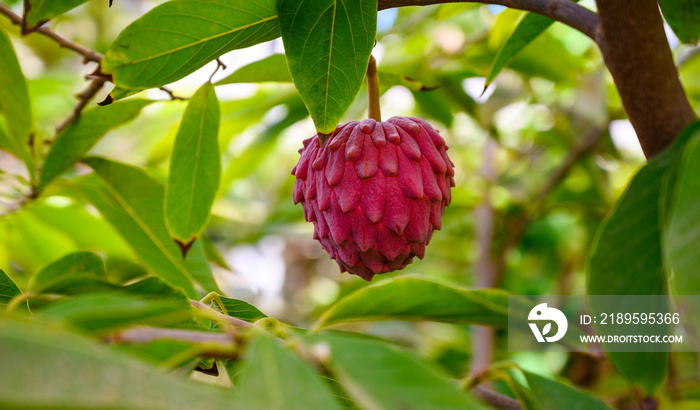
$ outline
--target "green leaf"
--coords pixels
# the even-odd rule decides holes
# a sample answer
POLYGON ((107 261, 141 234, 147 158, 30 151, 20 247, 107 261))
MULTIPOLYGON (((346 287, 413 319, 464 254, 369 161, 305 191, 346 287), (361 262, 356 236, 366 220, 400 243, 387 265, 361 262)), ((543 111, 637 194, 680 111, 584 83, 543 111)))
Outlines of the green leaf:
POLYGON ((0 268, 0 306, 6 306, 12 299, 18 295, 22 294, 22 292, 13 280, 0 268))
POLYGON ((248 348, 245 354, 245 363, 236 384, 239 398, 243 403, 243 408, 256 409, 273 409, 298 410, 317 409, 321 410, 330 409, 341 409, 327 387, 308 365, 304 363, 291 352, 289 348, 280 346, 273 338, 265 334, 259 334, 248 348))
POLYGON ((25 0, 25 6, 22 24, 23 33, 27 34, 45 23, 50 19, 60 15, 84 3, 89 0, 63 0, 59 1, 51 0, 25 0))
POLYGON ((700 39, 700 0, 659 0, 659 4, 662 10, 664 16, 669 25, 681 42, 689 44, 696 44, 700 39))
POLYGON ((199 295, 194 286, 195 280, 207 292, 218 290, 214 282, 200 245, 197 241, 184 261, 177 246, 170 238, 166 228, 163 213, 164 187, 137 168, 100 158, 91 157, 85 160, 86 164, 93 168, 100 179, 101 183, 93 180, 82 180, 78 185, 82 192, 109 222, 114 226, 130 245, 136 254, 149 268, 157 276, 169 285, 181 289, 191 298, 195 298, 199 295))
POLYGON ((28 285, 28 291, 34 294, 49 293, 71 294, 93 290, 105 289, 110 287, 106 280, 106 276, 104 263, 100 256, 92 252, 76 252, 65 256, 44 268, 31 278, 28 285))
POLYGON ((494 289, 482 290, 470 290, 457 288, 424 279, 414 278, 398 278, 362 288, 346 297, 331 307, 319 320, 315 327, 324 327, 346 322, 386 320, 419 320, 471 324, 482 324, 491 326, 506 327, 508 323, 508 298, 506 292, 494 289))
POLYGON ((30 153, 29 145, 33 124, 32 114, 27 84, 9 38, 4 31, 0 28, 0 96, 0 116, 4 114, 9 139, 12 145, 9 150, 23 159, 32 175, 34 174, 33 160, 30 153))
POLYGON ((219 296, 222 306, 221 306, 223 313, 237 318, 251 322, 254 322, 260 319, 268 317, 256 307, 245 301, 219 296))
POLYGON ((277 0, 277 11, 289 69, 295 84, 314 122, 319 133, 328 134, 333 132, 336 126, 355 98, 363 82, 376 34, 377 8, 377 0, 319 0, 311 2, 300 0, 277 0))
POLYGON ((673 287, 676 294, 697 294, 700 290, 697 279, 697 268, 700 261, 700 211, 697 206, 700 196, 700 179, 697 172, 699 168, 697 161, 700 157, 700 121, 696 123, 687 129, 687 133, 696 136, 688 142, 681 159, 675 183, 675 199, 669 206, 670 215, 667 233, 667 254, 673 270, 673 287))
POLYGON ((47 156, 41 171, 38 189, 43 189, 55 178, 67 170, 80 159, 110 130, 131 120, 137 116, 143 108, 154 101, 139 99, 122 102, 105 107, 96 107, 85 111, 81 116, 62 131, 55 140, 47 156))
POLYGON ((318 337, 317 347, 327 343, 330 347, 327 365, 343 387, 362 409, 484 409, 481 404, 458 390, 456 384, 449 381, 441 374, 406 351, 398 349, 384 342, 359 337, 328 333, 318 337))
POLYGON ((272 82, 293 82, 287 66, 285 54, 274 54, 270 56, 242 67, 237 70, 230 75, 216 83, 217 86, 222 85, 236 83, 249 83, 272 82))
MULTIPOLYGON (((665 199, 663 192, 667 172, 678 162, 678 158, 690 135, 687 131, 681 135, 671 147, 651 160, 633 177, 626 190, 599 229, 597 238, 591 250, 588 266, 588 295, 667 295, 667 274, 662 255, 662 228, 665 224, 662 205, 665 199)), ((617 369, 631 381, 649 393, 653 393, 664 381, 667 371, 668 353, 640 352, 609 352, 608 356, 617 369)), ((591 305, 591 310, 596 314, 615 307, 591 305)))
POLYGON ((192 313, 189 302, 183 295, 180 299, 168 298, 158 298, 151 295, 140 298, 132 295, 111 293, 109 294, 90 294, 71 299, 54 302, 43 308, 36 314, 37 318, 44 321, 60 323, 84 331, 102 334, 122 328, 139 325, 161 326, 181 323, 192 319, 192 313))
POLYGON ((535 374, 523 371, 523 373, 538 402, 543 410, 557 410, 561 409, 574 410, 607 410, 611 408, 592 396, 580 390, 556 381, 545 378, 535 374))
MULTIPOLYGON (((500 48, 493 62, 485 83, 485 88, 489 86, 499 73, 515 58, 517 54, 534 40, 554 23, 552 19, 533 13, 527 13, 518 24, 513 32, 506 42, 500 48)), ((577 2, 581 0, 573 0, 577 2)))
POLYGON ((127 355, 57 327, 44 325, 36 321, 0 316, 0 349, 3 353, 3 364, 0 368, 0 407, 9 408, 162 408, 187 410, 194 408, 233 408, 235 404, 228 394, 208 386, 189 383, 174 376, 163 373, 127 355))
POLYGON ((218 138, 220 119, 220 107, 212 83, 207 83, 198 90, 189 101, 181 122, 175 141, 170 166, 169 178, 166 190, 165 207, 166 224, 172 238, 186 250, 205 228, 219 185, 221 170, 221 161, 219 153, 218 138))
POLYGON ((279 37, 279 30, 274 0, 179 0, 166 2, 154 8, 124 29, 107 51, 102 62, 102 71, 112 75, 115 84, 128 88, 142 88, 159 87, 177 80, 193 72, 225 53, 233 50, 247 47, 279 37))

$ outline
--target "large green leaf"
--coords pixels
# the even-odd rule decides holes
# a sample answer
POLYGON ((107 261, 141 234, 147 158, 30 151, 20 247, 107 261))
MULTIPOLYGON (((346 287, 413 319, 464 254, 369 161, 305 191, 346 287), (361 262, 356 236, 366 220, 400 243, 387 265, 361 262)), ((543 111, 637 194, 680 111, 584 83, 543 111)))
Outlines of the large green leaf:
POLYGON ((296 86, 314 122, 319 133, 329 134, 335 130, 336 126, 355 98, 363 82, 372 48, 375 42, 377 13, 377 0, 319 0, 311 2, 300 0, 277 0, 277 7, 280 26, 290 72, 296 86))
POLYGON ((548 379, 532 373, 523 371, 525 377, 529 386, 532 390, 542 410, 557 410, 561 409, 574 410, 607 410, 611 408, 592 396, 580 390, 553 380, 548 379))
POLYGON ((506 327, 508 323, 508 298, 506 292, 494 289, 482 290, 474 290, 462 289, 420 278, 398 278, 362 288, 346 297, 326 311, 315 326, 322 327, 348 322, 359 321, 394 320, 421 320, 453 323, 480 324, 492 326, 506 327))
POLYGON ((4 307, 15 297, 23 293, 22 292, 13 280, 0 268, 0 307, 4 307))
POLYGON ((697 136, 688 142, 679 167, 674 189, 675 199, 670 205, 670 215, 667 233, 667 254, 673 270, 673 287, 676 294, 695 295, 700 291, 700 285, 697 279, 697 268, 700 261, 700 210, 697 205, 700 200, 700 181, 698 177, 700 150, 700 121, 687 130, 697 136))
POLYGON ((270 56, 242 67, 237 70, 230 75, 216 83, 217 86, 222 85, 236 83, 249 83, 272 82, 293 82, 288 68, 284 54, 274 54, 270 56))
POLYGON ((26 81, 10 41, 4 30, 0 29, 0 96, 0 116, 4 116, 6 126, 8 130, 9 141, 12 145, 10 150, 25 161, 29 170, 33 175, 34 170, 29 148, 30 136, 32 132, 33 122, 30 101, 26 81))
MULTIPOLYGON (((667 273, 662 254, 662 228, 665 223, 662 206, 665 200, 663 193, 666 175, 670 168, 676 164, 683 147, 690 135, 686 132, 679 137, 673 146, 651 160, 633 177, 626 190, 600 228, 588 264, 588 295, 663 295, 667 293, 667 273)), ((643 388, 647 393, 652 393, 663 383, 667 371, 668 353, 638 352, 612 352, 608 354, 611 361, 629 380, 643 388)), ((609 311, 616 306, 606 306, 590 305, 594 313, 609 311)))
POLYGON ((330 333, 318 336, 319 345, 328 344, 330 348, 327 365, 346 391, 362 408, 373 409, 481 409, 485 407, 457 389, 456 384, 448 380, 435 369, 422 362, 406 351, 397 349, 385 342, 364 338, 330 333))
POLYGON ((55 140, 47 156, 41 171, 38 189, 42 189, 58 176, 67 170, 80 159, 110 130, 135 118, 144 107, 152 103, 153 101, 141 99, 137 99, 113 104, 106 107, 96 107, 85 111, 81 116, 62 131, 55 140))
POLYGON ((84 3, 89 0, 63 0, 59 1, 51 0, 24 0, 25 8, 23 18, 23 32, 28 33, 46 22, 50 19, 60 15, 84 3))
POLYGON ((189 383, 174 376, 163 373, 131 357, 57 327, 49 326, 33 321, 0 316, 0 351, 4 352, 0 371, 0 408, 60 408, 81 409, 94 408, 127 409, 144 408, 181 409, 186 410, 194 408, 234 408, 234 402, 226 393, 206 386, 189 383))
POLYGON ((158 87, 175 81, 195 71, 228 51, 247 47, 279 37, 279 30, 274 0, 179 0, 166 2, 154 8, 124 29, 107 51, 102 62, 103 71, 112 75, 116 85, 129 88, 141 88, 158 87))
POLYGON ((697 43, 700 38, 700 0, 658 0, 664 16, 666 20, 674 32, 681 42, 691 44, 697 43))
POLYGON ((31 278, 28 287, 28 291, 34 294, 45 293, 66 293, 68 294, 86 291, 104 289, 109 287, 106 278, 104 263, 100 256, 92 252, 76 252, 65 256, 49 265, 40 271, 31 278))
POLYGON ((74 299, 69 299, 51 303, 38 311, 37 318, 48 321, 64 324, 87 332, 102 333, 136 325, 170 325, 192 320, 192 311, 188 300, 183 296, 179 298, 161 298, 151 295, 140 297, 123 293, 105 293, 82 295, 74 299))
POLYGON ((280 346, 277 342, 268 335, 259 334, 248 348, 245 354, 245 363, 236 384, 239 398, 243 403, 243 408, 258 410, 268 409, 303 410, 313 410, 340 409, 340 407, 320 378, 287 347, 280 346))
POLYGON ((217 290, 199 243, 195 244, 184 261, 177 246, 170 238, 165 223, 163 213, 164 187, 137 168, 99 158, 89 158, 84 161, 94 169, 102 183, 88 179, 82 180, 78 185, 82 192, 100 212, 119 232, 126 240, 140 259, 149 267, 152 272, 171 286, 182 289, 190 298, 195 298, 199 295, 194 286, 195 280, 207 292, 217 290))
POLYGON ((205 228, 219 186, 221 167, 218 143, 218 136, 220 120, 220 107, 213 85, 207 82, 191 98, 183 116, 175 141, 171 159, 169 177, 166 190, 165 208, 166 224, 172 238, 178 242, 185 250, 205 228))

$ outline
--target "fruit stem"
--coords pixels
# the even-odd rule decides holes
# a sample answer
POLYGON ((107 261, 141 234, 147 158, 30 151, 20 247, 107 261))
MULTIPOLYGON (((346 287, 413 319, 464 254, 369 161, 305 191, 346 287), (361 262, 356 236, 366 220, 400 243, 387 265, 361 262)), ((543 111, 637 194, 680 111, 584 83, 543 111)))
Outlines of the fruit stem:
POLYGON ((376 63, 376 61, 374 57, 370 55, 368 67, 366 75, 367 77, 367 83, 369 98, 369 103, 368 116, 376 121, 381 122, 381 111, 379 101, 379 81, 376 63))

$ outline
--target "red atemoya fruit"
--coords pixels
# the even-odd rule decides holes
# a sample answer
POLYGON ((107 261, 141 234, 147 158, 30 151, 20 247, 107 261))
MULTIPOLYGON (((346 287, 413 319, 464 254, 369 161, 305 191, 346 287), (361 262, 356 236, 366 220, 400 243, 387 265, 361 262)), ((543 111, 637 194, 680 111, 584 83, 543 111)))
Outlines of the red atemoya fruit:
POLYGON ((293 195, 295 204, 301 202, 306 220, 314 224, 314 237, 338 264, 342 272, 347 271, 369 281, 374 275, 404 268, 417 256, 422 259, 434 229, 441 229, 442 214, 451 201, 451 189, 454 185, 454 164, 448 159, 446 142, 433 127, 421 119, 394 117, 383 123, 370 119, 340 124, 322 148, 317 135, 304 141, 299 162, 291 172, 296 177, 293 195))

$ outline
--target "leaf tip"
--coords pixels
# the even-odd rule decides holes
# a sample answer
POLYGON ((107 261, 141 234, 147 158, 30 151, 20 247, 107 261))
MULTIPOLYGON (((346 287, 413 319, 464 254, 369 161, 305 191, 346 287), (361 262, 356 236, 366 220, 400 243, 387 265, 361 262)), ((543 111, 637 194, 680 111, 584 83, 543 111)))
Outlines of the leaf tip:
POLYGON ((111 92, 104 100, 96 104, 99 106, 106 106, 114 102, 114 100, 111 94, 111 92))
POLYGON ((191 241, 185 243, 180 241, 176 239, 174 239, 175 242, 178 246, 181 252, 183 260, 185 259, 188 252, 194 243, 196 238, 194 238, 190 240, 191 241))

